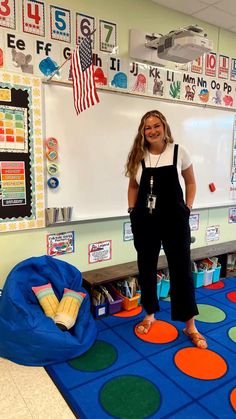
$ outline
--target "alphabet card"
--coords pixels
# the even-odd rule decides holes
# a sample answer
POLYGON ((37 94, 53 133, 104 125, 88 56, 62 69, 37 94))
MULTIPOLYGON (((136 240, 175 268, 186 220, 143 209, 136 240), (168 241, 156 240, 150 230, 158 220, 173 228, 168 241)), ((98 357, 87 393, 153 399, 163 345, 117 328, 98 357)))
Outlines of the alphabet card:
POLYGON ((8 71, 20 73, 34 74, 34 45, 35 39, 30 35, 18 35, 12 32, 8 32, 6 37, 5 60, 5 66, 8 70, 8 71))

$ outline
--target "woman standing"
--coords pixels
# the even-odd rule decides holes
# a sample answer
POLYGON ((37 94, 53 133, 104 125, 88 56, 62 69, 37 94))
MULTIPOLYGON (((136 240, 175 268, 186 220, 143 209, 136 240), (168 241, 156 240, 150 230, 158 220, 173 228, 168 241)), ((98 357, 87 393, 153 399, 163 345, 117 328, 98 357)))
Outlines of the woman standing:
POLYGON ((195 196, 196 188, 192 164, 187 151, 181 146, 174 143, 170 129, 165 117, 157 109, 146 113, 142 118, 132 147, 127 160, 126 175, 130 177, 128 191, 128 205, 137 256, 141 294, 141 301, 146 313, 145 318, 136 326, 139 333, 148 333, 155 320, 155 312, 160 310, 157 295, 157 265, 161 244, 167 257, 170 279, 171 313, 172 320, 186 322, 186 327, 182 330, 198 348, 206 348, 207 344, 205 339, 198 331, 195 325, 194 316, 198 314, 195 298, 195 293, 191 270, 189 217, 195 196), (185 188, 185 201, 179 179, 180 175, 184 178, 185 188))

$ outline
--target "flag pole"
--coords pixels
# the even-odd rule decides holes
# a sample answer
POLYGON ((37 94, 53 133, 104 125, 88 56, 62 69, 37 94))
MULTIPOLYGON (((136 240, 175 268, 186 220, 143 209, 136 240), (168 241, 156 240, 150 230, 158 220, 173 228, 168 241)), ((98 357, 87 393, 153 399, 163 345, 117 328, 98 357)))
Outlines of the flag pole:
MULTIPOLYGON (((47 80, 47 82, 50 82, 57 72, 71 59, 71 54, 59 67, 55 70, 47 80)), ((88 34, 85 38, 90 37, 95 33, 96 29, 96 27, 92 32, 88 34)))

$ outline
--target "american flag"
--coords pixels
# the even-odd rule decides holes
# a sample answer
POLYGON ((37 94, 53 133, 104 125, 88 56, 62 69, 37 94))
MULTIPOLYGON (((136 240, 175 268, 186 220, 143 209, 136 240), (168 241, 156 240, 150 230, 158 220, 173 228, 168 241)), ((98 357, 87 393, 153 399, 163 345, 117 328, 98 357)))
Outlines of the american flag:
POLYGON ((92 56, 91 37, 89 36, 84 38, 81 44, 72 52, 71 60, 71 64, 73 87, 74 104, 77 115, 91 106, 99 102, 99 98, 97 93, 96 88, 94 77, 93 65, 92 56))

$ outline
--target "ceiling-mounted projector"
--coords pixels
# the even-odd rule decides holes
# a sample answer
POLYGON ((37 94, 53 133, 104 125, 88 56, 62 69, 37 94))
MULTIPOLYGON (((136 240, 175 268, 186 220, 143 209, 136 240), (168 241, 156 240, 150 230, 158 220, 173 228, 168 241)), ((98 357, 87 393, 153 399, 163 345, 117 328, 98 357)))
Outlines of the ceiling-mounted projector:
POLYGON ((156 46, 153 41, 151 45, 146 45, 152 48, 156 48, 158 57, 164 60, 171 61, 178 63, 187 63, 192 61, 196 59, 204 54, 209 52, 213 50, 213 41, 208 40, 206 37, 207 36, 203 31, 203 29, 197 26, 188 26, 188 27, 181 29, 169 32, 167 35, 161 36, 156 39, 156 46))

